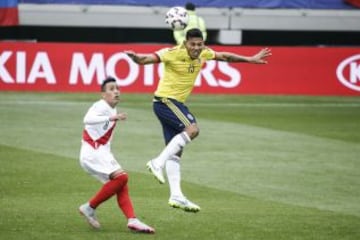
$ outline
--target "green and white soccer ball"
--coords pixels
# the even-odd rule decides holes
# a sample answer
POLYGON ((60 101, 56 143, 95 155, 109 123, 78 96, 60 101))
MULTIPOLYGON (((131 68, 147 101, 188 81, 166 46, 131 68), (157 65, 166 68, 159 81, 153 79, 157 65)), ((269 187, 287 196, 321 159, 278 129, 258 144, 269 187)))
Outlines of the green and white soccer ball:
POLYGON ((175 7, 170 8, 166 14, 165 18, 165 22, 174 30, 181 30, 185 29, 188 24, 189 17, 187 12, 185 8, 177 6, 175 7))

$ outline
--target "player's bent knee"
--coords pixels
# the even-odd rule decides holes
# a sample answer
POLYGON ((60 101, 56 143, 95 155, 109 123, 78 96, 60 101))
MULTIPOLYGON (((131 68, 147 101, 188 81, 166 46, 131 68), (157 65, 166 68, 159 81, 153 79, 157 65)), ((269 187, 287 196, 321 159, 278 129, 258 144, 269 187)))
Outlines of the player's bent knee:
POLYGON ((126 181, 128 180, 128 175, 125 171, 121 170, 113 172, 110 176, 110 179, 114 179, 121 178, 126 181))
POLYGON ((197 137, 198 137, 199 133, 198 129, 197 131, 193 131, 190 136, 191 139, 193 139, 197 137))
POLYGON ((196 128, 195 137, 199 136, 200 132, 200 130, 197 126, 196 128))
POLYGON ((192 139, 196 138, 199 134, 200 131, 198 127, 196 126, 198 125, 193 124, 189 126, 186 129, 186 131, 191 139, 192 139))
POLYGON ((127 185, 128 181, 128 174, 124 171, 114 171, 110 176, 111 181, 113 185, 112 186, 113 191, 117 193, 121 191, 122 191, 123 187, 127 185))

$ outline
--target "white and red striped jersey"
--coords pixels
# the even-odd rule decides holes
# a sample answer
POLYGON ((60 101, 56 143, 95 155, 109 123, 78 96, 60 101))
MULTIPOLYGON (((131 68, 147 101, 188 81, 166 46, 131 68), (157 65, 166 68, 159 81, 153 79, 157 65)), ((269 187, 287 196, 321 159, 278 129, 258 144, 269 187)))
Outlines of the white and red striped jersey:
POLYGON ((83 121, 85 125, 83 133, 83 140, 88 143, 94 148, 97 149, 101 145, 107 145, 109 148, 112 137, 112 132, 116 125, 116 121, 110 121, 110 117, 117 114, 116 108, 112 108, 105 100, 101 99, 93 104, 89 109, 85 116, 83 121))

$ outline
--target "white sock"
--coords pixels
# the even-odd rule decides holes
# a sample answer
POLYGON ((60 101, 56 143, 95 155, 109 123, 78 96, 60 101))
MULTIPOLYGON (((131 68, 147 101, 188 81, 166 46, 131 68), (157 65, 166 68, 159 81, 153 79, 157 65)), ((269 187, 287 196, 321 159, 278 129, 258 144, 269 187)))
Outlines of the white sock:
POLYGON ((183 197, 183 194, 181 190, 181 182, 180 163, 180 157, 173 155, 166 163, 166 171, 170 189, 170 196, 174 196, 183 197))
POLYGON ((153 159, 153 164, 154 164, 158 167, 164 168, 166 160, 170 159, 180 151, 181 151, 184 146, 191 141, 191 140, 187 133, 185 131, 183 132, 178 134, 174 137, 172 139, 167 145, 157 158, 153 159))

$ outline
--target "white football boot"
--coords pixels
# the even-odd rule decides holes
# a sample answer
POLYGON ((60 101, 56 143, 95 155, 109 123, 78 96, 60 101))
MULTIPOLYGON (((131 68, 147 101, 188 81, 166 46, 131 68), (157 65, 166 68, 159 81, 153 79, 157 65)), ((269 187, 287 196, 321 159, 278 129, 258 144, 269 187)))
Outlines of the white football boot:
POLYGON ((196 212, 200 211, 201 207, 196 204, 192 202, 185 197, 179 197, 175 196, 170 198, 168 202, 169 205, 174 208, 179 208, 187 212, 196 212))
POLYGON ((148 169, 155 177, 159 182, 160 184, 164 184, 165 183, 165 179, 163 173, 162 168, 158 167, 153 164, 152 160, 150 160, 146 165, 148 169))
POLYGON ((86 219, 90 226, 94 228, 94 229, 98 229, 100 228, 100 224, 97 219, 95 215, 95 211, 94 209, 90 207, 89 203, 85 203, 79 207, 79 211, 82 216, 86 219))
POLYGON ((155 233, 155 229, 140 221, 140 220, 136 218, 132 218, 128 220, 128 222, 127 227, 131 230, 135 232, 143 233, 147 233, 151 234, 155 233))

